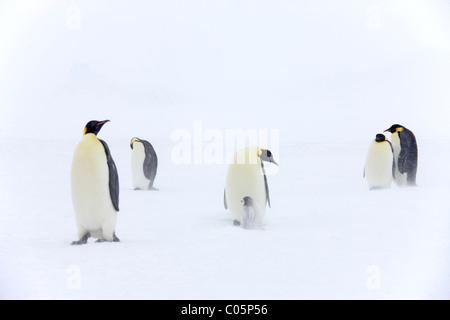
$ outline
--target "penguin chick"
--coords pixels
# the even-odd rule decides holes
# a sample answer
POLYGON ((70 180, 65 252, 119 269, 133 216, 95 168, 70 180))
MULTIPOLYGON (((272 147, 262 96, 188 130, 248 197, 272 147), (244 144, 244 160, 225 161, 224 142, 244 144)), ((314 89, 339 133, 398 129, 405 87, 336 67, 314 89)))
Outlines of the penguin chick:
POLYGON ((109 122, 109 120, 103 121, 90 121, 85 125, 83 138, 76 148, 73 157, 71 172, 71 185, 72 201, 75 213, 79 240, 71 243, 74 245, 86 244, 89 237, 94 237, 98 239, 98 242, 107 241, 111 241, 118 242, 119 240, 115 234, 116 222, 119 209, 119 183, 117 169, 112 157, 108 146, 106 142, 97 138, 97 134, 105 123, 109 122))
POLYGON ((391 144, 383 134, 377 134, 376 139, 371 142, 365 161, 364 174, 363 175, 367 182, 370 190, 390 188, 393 177, 393 152, 391 144))
POLYGON ((260 209, 256 202, 255 203, 251 197, 246 196, 241 200, 243 213, 242 218, 242 227, 245 229, 262 229, 263 217, 260 209))
POLYGON ((416 179, 418 160, 418 150, 415 136, 410 130, 399 124, 395 124, 385 130, 391 132, 391 140, 394 153, 394 182, 399 186, 416 186, 416 179))
POLYGON ((153 187, 154 182, 157 171, 158 161, 157 155, 151 143, 145 140, 134 137, 130 142, 130 148, 132 149, 131 164, 133 183, 136 190, 159 190, 153 187))

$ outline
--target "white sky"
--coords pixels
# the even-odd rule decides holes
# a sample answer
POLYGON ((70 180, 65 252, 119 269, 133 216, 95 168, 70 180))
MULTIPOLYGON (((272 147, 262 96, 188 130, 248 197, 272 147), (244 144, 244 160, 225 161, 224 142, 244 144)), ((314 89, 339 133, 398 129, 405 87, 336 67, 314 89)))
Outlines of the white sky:
POLYGON ((57 1, 7 0, 0 3, 0 103, 3 111, 47 99, 79 75, 76 67, 86 66, 92 81, 113 83, 119 91, 132 88, 136 91, 157 88, 192 104, 213 104, 217 106, 262 108, 280 127, 286 119, 275 115, 281 112, 300 111, 293 117, 307 129, 312 122, 322 121, 328 125, 337 119, 354 123, 371 114, 386 127, 392 122, 401 122, 412 127, 423 125, 424 132, 430 127, 447 134, 445 117, 434 118, 432 114, 449 115, 450 95, 448 91, 450 64, 450 4, 444 0, 328 1, 225 1, 128 1, 125 6, 122 1, 57 1))

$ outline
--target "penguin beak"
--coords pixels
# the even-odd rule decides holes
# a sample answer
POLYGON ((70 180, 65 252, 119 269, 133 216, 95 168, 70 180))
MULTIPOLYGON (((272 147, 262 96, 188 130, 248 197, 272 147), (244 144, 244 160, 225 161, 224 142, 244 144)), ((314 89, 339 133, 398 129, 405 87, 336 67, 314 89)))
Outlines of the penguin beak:
POLYGON ((110 121, 111 120, 105 120, 103 121, 99 121, 101 122, 97 123, 98 131, 103 127, 103 125, 110 121))
POLYGON ((270 162, 278 166, 279 166, 277 162, 273 159, 273 156, 270 160, 270 162))
POLYGON ((111 120, 105 120, 100 122, 96 125, 98 126, 102 126, 106 123, 110 121, 111 120))
POLYGON ((395 129, 392 127, 391 127, 387 129, 383 132, 388 132, 386 131, 393 133, 394 133, 398 130, 396 129, 395 129))

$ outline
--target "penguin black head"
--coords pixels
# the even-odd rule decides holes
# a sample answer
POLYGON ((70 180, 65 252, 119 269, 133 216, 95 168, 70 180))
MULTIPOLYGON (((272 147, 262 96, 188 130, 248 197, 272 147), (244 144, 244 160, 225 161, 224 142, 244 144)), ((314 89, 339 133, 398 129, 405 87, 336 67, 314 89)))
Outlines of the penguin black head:
POLYGON ((384 131, 384 132, 388 131, 392 133, 398 132, 403 130, 405 128, 401 125, 399 124, 395 124, 393 125, 389 128, 384 131))
POLYGON ((266 149, 262 149, 261 147, 261 152, 260 157, 262 161, 264 161, 276 164, 278 167, 278 165, 274 159, 271 151, 266 149))
POLYGON ((251 197, 248 196, 244 197, 241 201, 242 205, 245 206, 252 206, 253 204, 253 199, 251 197))
POLYGON ((96 135, 98 134, 104 124, 110 121, 110 120, 99 121, 93 120, 87 123, 84 129, 84 134, 92 133, 96 135))
POLYGON ((133 137, 130 142, 130 148, 133 149, 133 145, 135 141, 140 142, 140 139, 136 137, 133 137))
POLYGON ((376 137, 375 141, 378 142, 382 142, 386 141, 386 138, 384 134, 377 134, 376 137))

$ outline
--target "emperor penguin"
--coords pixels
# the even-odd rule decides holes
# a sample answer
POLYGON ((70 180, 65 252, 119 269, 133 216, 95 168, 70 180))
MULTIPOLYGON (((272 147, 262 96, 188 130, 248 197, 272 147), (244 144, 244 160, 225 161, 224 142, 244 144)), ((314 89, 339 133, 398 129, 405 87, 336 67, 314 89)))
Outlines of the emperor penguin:
POLYGON ((394 182, 399 186, 416 186, 416 177, 418 161, 418 151, 416 139, 413 133, 402 125, 396 124, 385 130, 392 133, 391 138, 394 154, 394 182))
POLYGON ((159 190, 153 187, 154 182, 157 171, 158 161, 157 155, 153 147, 150 142, 135 137, 130 140, 130 148, 132 149, 131 164, 133 183, 136 190, 159 190))
POLYGON ((246 196, 241 200, 243 213, 242 220, 242 227, 245 229, 262 229, 263 219, 260 209, 256 202, 255 203, 251 197, 246 196))
POLYGON ((72 242, 72 245, 77 245, 86 244, 89 237, 98 238, 97 242, 109 241, 120 242, 115 233, 117 216, 119 211, 119 182, 117 169, 112 157, 108 146, 106 142, 97 138, 97 134, 105 123, 109 122, 109 120, 99 121, 94 120, 87 123, 84 129, 84 134, 82 140, 77 146, 74 153, 71 171, 71 189, 73 206, 76 216, 76 222, 78 229, 78 241, 72 242))
POLYGON ((394 162, 392 145, 383 134, 377 134, 375 140, 372 141, 369 147, 366 157, 364 171, 364 177, 368 184, 370 190, 390 188, 393 178, 394 162))
POLYGON ((234 225, 240 225, 243 217, 243 210, 241 200, 247 197, 251 197, 253 202, 259 207, 261 219, 264 219, 266 207, 266 204, 270 205, 269 189, 263 163, 264 161, 276 164, 271 151, 254 146, 250 146, 239 151, 235 154, 228 168, 224 193, 224 203, 225 209, 228 209, 232 216, 234 225))

